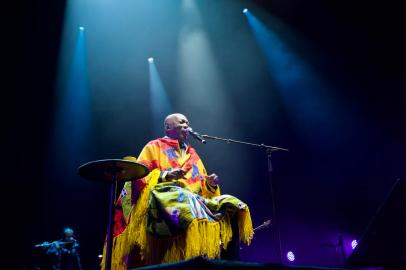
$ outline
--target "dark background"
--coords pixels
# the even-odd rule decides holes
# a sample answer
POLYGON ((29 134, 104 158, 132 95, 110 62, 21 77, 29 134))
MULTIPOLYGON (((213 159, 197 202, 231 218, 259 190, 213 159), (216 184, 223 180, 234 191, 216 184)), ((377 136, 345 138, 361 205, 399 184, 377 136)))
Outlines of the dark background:
MULTIPOLYGON (((89 45, 88 50, 92 122, 90 139, 81 155, 65 156, 70 143, 53 148, 56 104, 58 96, 58 69, 62 40, 72 40, 71 35, 64 39, 65 1, 30 1, 15 8, 16 14, 8 20, 5 64, 11 75, 6 75, 3 92, 6 96, 3 116, 6 135, 3 155, 5 167, 4 183, 7 235, 12 243, 8 250, 17 255, 17 268, 30 268, 34 260, 34 243, 59 239, 63 225, 74 227, 82 246, 82 256, 85 269, 94 269, 101 251, 107 220, 108 186, 83 180, 76 175, 76 168, 87 161, 108 158, 118 158, 130 154, 136 156, 146 142, 154 137, 149 102, 147 56, 156 55, 158 69, 174 109, 187 115, 195 129, 208 134, 289 148, 289 153, 276 152, 273 156, 274 180, 283 251, 293 250, 296 255, 295 263, 303 265, 336 266, 344 265, 337 239, 343 236, 345 246, 353 239, 359 239, 369 221, 397 179, 405 178, 405 164, 406 137, 404 95, 406 89, 403 17, 400 6, 394 1, 285 1, 198 1, 201 19, 197 24, 206 30, 217 69, 209 71, 222 80, 225 100, 221 109, 209 107, 212 101, 217 107, 219 98, 215 92, 207 90, 206 100, 194 101, 187 106, 188 94, 181 91, 173 66, 179 66, 173 53, 177 41, 171 36, 185 23, 176 16, 179 4, 155 2, 157 13, 156 24, 151 23, 155 18, 148 13, 137 24, 139 36, 132 56, 127 46, 126 27, 106 27, 106 40, 111 33, 120 32, 111 43, 102 41, 104 52, 93 50, 96 46, 90 36, 98 22, 93 18, 87 29, 89 45), (292 48, 328 85, 335 109, 321 122, 294 122, 288 105, 283 104, 266 69, 266 63, 241 11, 246 5, 254 15, 265 21, 271 14, 298 36, 304 43, 293 43, 292 48), (172 19, 173 24, 162 30, 161 26, 172 19), (109 48, 119 51, 122 45, 121 54, 109 52, 109 48), (102 62, 101 54, 107 58, 108 64, 102 62), (132 77, 131 69, 138 75, 132 77)), ((209 170, 218 173, 223 179, 223 192, 235 195, 249 204, 255 226, 272 217, 266 155, 262 150, 236 145, 228 145, 215 142, 202 146, 193 142, 209 170)), ((274 263, 277 259, 274 230, 271 225, 269 229, 258 231, 251 246, 243 249, 243 260, 274 263)), ((153 3, 145 4, 138 11, 149 12, 155 8, 153 3)), ((117 8, 113 15, 119 17, 121 11, 117 8)), ((83 16, 93 16, 91 11, 83 16)))

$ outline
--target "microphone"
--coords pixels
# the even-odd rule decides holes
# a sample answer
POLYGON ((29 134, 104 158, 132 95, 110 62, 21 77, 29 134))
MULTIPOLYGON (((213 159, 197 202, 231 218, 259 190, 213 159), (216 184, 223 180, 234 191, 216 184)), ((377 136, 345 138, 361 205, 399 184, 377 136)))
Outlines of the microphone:
POLYGON ((206 143, 206 140, 204 140, 203 136, 200 134, 194 131, 193 130, 190 126, 187 130, 188 130, 189 134, 191 134, 193 138, 204 144, 206 143))

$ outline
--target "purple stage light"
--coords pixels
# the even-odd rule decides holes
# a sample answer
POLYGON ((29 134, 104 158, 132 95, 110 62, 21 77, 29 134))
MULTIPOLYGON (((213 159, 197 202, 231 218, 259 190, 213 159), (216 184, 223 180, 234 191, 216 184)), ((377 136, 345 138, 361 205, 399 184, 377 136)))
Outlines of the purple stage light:
POLYGON ((358 244, 357 240, 352 240, 351 245, 352 249, 354 250, 357 246, 358 244))
POLYGON ((293 252, 292 251, 288 251, 286 255, 287 259, 291 262, 293 262, 295 260, 295 256, 293 252))

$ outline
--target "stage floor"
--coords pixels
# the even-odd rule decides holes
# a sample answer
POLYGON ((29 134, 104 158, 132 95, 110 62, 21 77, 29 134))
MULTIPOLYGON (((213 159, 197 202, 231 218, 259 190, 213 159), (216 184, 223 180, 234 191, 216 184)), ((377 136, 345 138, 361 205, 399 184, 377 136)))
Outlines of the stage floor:
POLYGON ((176 263, 169 263, 157 265, 145 266, 136 269, 140 270, 155 269, 176 270, 183 270, 190 269, 205 270, 236 269, 252 269, 250 270, 258 269, 281 270, 348 270, 351 268, 335 268, 321 267, 299 266, 291 266, 276 264, 265 263, 243 262, 238 261, 218 260, 209 260, 202 257, 199 257, 185 261, 176 263))

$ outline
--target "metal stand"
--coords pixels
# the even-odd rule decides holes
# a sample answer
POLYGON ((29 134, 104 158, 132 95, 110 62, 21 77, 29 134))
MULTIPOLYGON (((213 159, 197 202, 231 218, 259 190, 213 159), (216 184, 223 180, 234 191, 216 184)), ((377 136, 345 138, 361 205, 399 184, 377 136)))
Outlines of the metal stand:
POLYGON ((228 143, 232 143, 241 144, 258 147, 265 149, 267 154, 268 174, 268 178, 269 182, 272 207, 273 214, 274 216, 272 220, 272 225, 274 226, 276 233, 276 238, 278 251, 278 255, 279 263, 283 264, 282 263, 282 247, 280 235, 280 231, 277 213, 276 201, 274 192, 274 188, 272 176, 272 172, 273 168, 272 167, 271 156, 272 152, 277 151, 289 151, 288 149, 260 144, 258 144, 235 140, 222 138, 206 135, 202 135, 203 138, 211 139, 216 140, 222 141, 228 143))
POLYGON ((111 268, 112 248, 113 239, 114 221, 114 215, 115 195, 117 184, 117 178, 116 174, 113 174, 111 183, 109 213, 108 227, 107 234, 106 254, 105 265, 105 270, 110 270, 111 268))
POLYGON ((88 180, 103 182, 108 182, 110 185, 110 195, 109 216, 107 232, 105 263, 105 270, 111 270, 111 263, 113 243, 114 218, 115 206, 115 199, 117 186, 118 182, 123 182, 137 180, 147 175, 150 171, 146 166, 129 160, 113 159, 106 159, 104 160, 100 160, 89 162, 80 166, 78 170, 79 175, 88 180))
POLYGON ((276 233, 276 239, 278 246, 278 255, 279 263, 282 263, 282 256, 283 258, 282 252, 282 248, 280 234, 279 221, 277 216, 276 205, 276 201, 274 191, 272 175, 272 170, 273 170, 271 158, 272 150, 268 148, 267 147, 268 168, 268 177, 270 189, 271 198, 273 215, 274 215, 273 220, 273 225, 275 229, 276 233))

